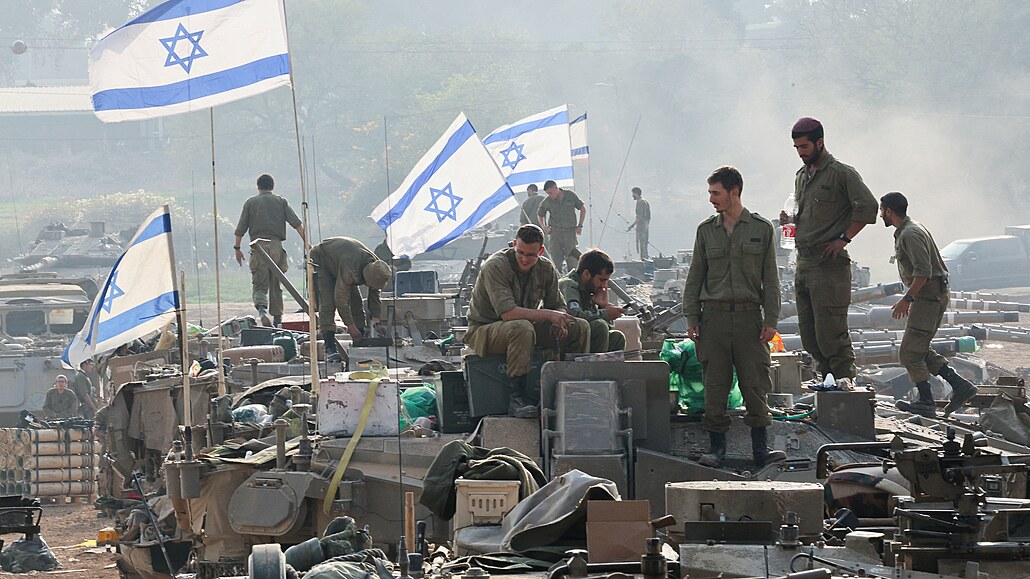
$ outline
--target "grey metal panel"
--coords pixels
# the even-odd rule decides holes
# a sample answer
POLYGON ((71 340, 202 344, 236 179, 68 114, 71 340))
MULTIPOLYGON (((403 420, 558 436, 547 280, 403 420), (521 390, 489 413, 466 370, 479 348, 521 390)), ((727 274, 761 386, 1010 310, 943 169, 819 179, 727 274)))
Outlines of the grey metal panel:
POLYGON ((609 454, 621 451, 624 447, 616 433, 621 428, 618 411, 618 384, 613 381, 561 381, 558 386, 554 429, 561 434, 555 439, 553 453, 558 454, 609 454))
POLYGON ((688 459, 639 448, 636 453, 635 478, 635 499, 649 500, 652 519, 666 514, 665 497, 665 485, 670 482, 697 480, 744 480, 744 477, 730 471, 708 468, 688 459))
POLYGON ((557 385, 560 381, 614 380, 618 383, 623 407, 632 409, 632 426, 637 447, 668 453, 672 445, 670 430, 669 365, 661 361, 607 362, 546 362, 541 371, 541 408, 554 408, 557 385))

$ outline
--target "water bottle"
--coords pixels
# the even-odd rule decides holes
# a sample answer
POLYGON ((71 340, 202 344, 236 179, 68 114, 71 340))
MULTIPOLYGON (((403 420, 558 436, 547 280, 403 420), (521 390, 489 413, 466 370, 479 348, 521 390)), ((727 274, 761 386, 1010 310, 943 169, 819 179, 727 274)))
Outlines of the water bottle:
MULTIPOLYGON (((796 226, 793 222, 785 224, 781 223, 780 247, 784 249, 791 250, 795 249, 795 242, 796 226)), ((797 203, 793 191, 785 201, 783 211, 790 217, 792 222, 796 218, 797 208, 797 203)))

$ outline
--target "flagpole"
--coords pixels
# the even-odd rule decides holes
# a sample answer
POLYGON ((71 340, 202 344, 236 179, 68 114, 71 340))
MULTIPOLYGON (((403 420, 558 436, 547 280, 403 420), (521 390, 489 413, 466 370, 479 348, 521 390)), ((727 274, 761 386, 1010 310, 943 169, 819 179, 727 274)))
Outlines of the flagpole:
MULTIPOLYGON (((192 411, 192 400, 189 371, 189 361, 187 340, 188 336, 185 313, 186 309, 186 284, 184 271, 180 271, 180 300, 178 312, 179 338, 181 349, 183 389, 183 420, 184 426, 192 426, 193 422, 192 411)), ((173 248, 172 253, 173 281, 174 283, 174 269, 175 265, 173 248)))
POLYGON ((216 362, 218 390, 219 396, 225 395, 227 391, 224 374, 222 367, 223 361, 222 350, 223 342, 220 285, 220 250, 218 228, 219 230, 217 199, 215 149, 214 109, 209 107, 211 155, 212 189, 214 234, 215 268, 216 298, 216 333, 217 343, 216 348, 217 358, 216 362))
MULTIPOLYGON (((305 236, 302 240, 308 292, 309 338, 310 348, 311 392, 317 397, 320 384, 318 366, 318 352, 317 343, 318 339, 316 313, 315 308, 316 299, 313 275, 313 265, 308 257, 310 244, 308 240, 311 236, 309 213, 305 183, 303 156, 300 135, 298 110, 291 51, 287 49, 287 57, 289 66, 290 84, 300 180, 302 213, 305 236)), ((282 2, 284 25, 287 31, 287 46, 289 46, 288 23, 285 2, 282 2)))

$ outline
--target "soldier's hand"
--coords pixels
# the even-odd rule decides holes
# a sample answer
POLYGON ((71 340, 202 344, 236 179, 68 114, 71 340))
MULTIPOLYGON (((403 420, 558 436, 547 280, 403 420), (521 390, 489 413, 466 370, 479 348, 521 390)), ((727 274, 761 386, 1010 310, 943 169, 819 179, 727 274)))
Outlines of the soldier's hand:
POLYGON ((791 223, 792 219, 786 212, 781 210, 779 217, 780 226, 791 223))
POLYGON ((577 226, 575 230, 575 231, 577 235, 582 234, 583 226, 577 226))
POLYGON ((761 340, 763 343, 767 343, 771 341, 774 337, 777 331, 775 327, 763 326, 761 333, 761 340))
POLYGON ((347 325, 347 329, 352 339, 354 339, 363 337, 363 333, 355 324, 347 325))
POLYGON ((544 234, 548 235, 552 232, 550 226, 546 225, 541 225, 542 231, 543 229, 544 234))
POLYGON ((700 333, 699 326, 693 325, 688 326, 687 335, 689 339, 695 340, 700 337, 700 333))
POLYGON ((613 321, 625 314, 625 308, 616 306, 608 305, 606 309, 608 313, 609 321, 613 321))
POLYGON ((893 319, 899 319, 903 317, 907 317, 909 313, 911 303, 902 299, 897 302, 892 308, 892 315, 893 319))
POLYGON ((822 255, 824 257, 831 257, 835 258, 839 253, 848 243, 840 239, 836 239, 827 244, 822 255))
POLYGON ((235 252, 235 256, 236 260, 239 265, 243 265, 242 264, 244 260, 244 255, 241 249, 236 249, 235 252))

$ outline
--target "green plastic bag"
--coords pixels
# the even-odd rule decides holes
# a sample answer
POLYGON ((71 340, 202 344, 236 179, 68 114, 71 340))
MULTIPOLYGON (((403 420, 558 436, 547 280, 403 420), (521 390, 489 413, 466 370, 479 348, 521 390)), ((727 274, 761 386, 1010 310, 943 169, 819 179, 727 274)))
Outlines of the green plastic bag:
POLYGON ((423 386, 409 388, 403 391, 400 396, 403 407, 399 417, 400 431, 406 430, 418 417, 429 417, 437 415, 435 390, 431 385, 423 383, 423 386))
MULTIPOLYGON (((690 414, 702 413, 704 409, 704 390, 702 378, 703 366, 696 356, 695 345, 692 340, 688 339, 680 341, 673 339, 668 339, 664 341, 660 357, 670 365, 670 391, 677 391, 679 404, 681 411, 690 414)), ((734 370, 733 383, 728 400, 728 409, 734 409, 743 406, 743 401, 737 381, 736 373, 734 370)))

